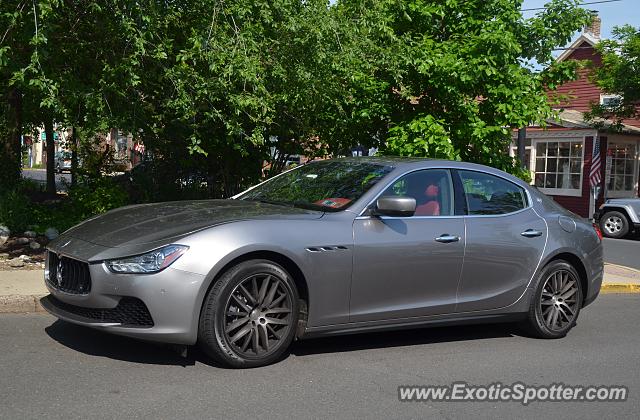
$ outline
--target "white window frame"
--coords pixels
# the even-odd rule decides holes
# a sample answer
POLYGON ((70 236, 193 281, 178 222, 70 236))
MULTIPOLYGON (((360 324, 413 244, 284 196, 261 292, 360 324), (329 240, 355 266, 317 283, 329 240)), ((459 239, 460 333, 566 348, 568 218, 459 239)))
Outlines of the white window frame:
MULTIPOLYGON (((640 182, 639 176, 640 154, 640 142, 636 139, 631 139, 610 135, 607 140, 607 150, 603 157, 604 161, 602 166, 606 165, 606 161, 610 144, 615 143, 619 144, 624 143, 635 145, 635 161, 633 171, 633 186, 632 190, 624 190, 616 191, 608 189, 608 181, 610 180, 605 179, 606 192, 605 193, 607 198, 623 198, 638 197, 638 182, 640 182)), ((612 179, 616 174, 611 173, 612 179)))
POLYGON ((537 149, 537 143, 548 143, 553 142, 557 143, 564 142, 580 142, 582 145, 582 149, 580 173, 580 188, 576 189, 560 188, 547 188, 537 187, 540 191, 547 195, 556 196, 565 196, 582 197, 583 193, 584 170, 585 164, 584 158, 585 148, 585 136, 575 137, 570 137, 537 138, 532 138, 532 145, 530 166, 532 175, 532 185, 536 185, 535 184, 537 149))
POLYGON ((622 96, 617 94, 600 94, 599 103, 602 106, 607 107, 604 102, 608 99, 615 99, 622 100, 622 96))
MULTIPOLYGON (((533 140, 530 139, 532 144, 525 146, 525 151, 529 151, 530 158, 529 161, 529 172, 532 180, 529 184, 534 185, 534 178, 535 172, 532 168, 532 163, 535 162, 535 159, 532 159, 533 153, 533 140)), ((510 157, 517 158, 518 155, 517 144, 512 142, 510 146, 509 153, 510 157)))

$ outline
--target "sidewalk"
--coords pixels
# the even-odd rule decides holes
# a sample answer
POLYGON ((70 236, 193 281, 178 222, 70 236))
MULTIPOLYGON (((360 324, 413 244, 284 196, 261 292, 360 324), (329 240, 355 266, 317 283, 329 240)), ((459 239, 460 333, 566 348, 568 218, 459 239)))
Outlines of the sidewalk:
POLYGON ((44 284, 43 270, 15 270, 13 271, 0 271, 0 313, 15 312, 44 312, 39 303, 39 298, 49 293, 44 284))
POLYGON ((602 287, 601 288, 601 293, 640 293, 640 270, 614 264, 607 264, 605 266, 605 274, 602 287))
MULTIPOLYGON (((44 284, 43 270, 17 270, 15 271, 0 271, 0 313, 8 313, 43 312, 38 300, 49 293, 44 284)), ((605 274, 601 293, 640 293, 640 271, 630 268, 612 264, 605 264, 605 274)))

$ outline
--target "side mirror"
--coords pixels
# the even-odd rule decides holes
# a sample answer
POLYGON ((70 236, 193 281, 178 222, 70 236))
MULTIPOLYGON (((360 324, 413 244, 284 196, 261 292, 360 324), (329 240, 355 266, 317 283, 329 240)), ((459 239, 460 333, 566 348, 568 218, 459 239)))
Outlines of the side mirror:
POLYGON ((416 201, 413 197, 399 196, 389 196, 387 197, 381 197, 377 199, 374 214, 379 215, 402 217, 414 216, 413 215, 416 209, 416 201))

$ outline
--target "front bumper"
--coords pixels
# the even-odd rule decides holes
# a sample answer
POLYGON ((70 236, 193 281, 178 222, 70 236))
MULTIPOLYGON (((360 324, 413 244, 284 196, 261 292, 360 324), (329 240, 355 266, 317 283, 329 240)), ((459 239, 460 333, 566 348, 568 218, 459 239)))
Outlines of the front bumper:
POLYGON ((51 294, 40 300, 43 308, 60 319, 73 323, 121 335, 153 341, 190 345, 196 342, 200 307, 201 291, 204 286, 205 276, 176 269, 170 267, 156 274, 115 274, 110 272, 103 263, 93 263, 88 265, 91 278, 91 290, 86 294, 71 294, 57 289, 54 282, 45 281, 46 286, 51 294))

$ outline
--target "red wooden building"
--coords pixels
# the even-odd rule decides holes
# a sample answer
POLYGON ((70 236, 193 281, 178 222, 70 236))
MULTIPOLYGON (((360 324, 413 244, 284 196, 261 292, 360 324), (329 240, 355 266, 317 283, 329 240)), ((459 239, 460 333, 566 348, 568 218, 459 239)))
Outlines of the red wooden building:
MULTIPOLYGON (((589 80, 588 69, 581 69, 578 79, 559 87, 556 93, 564 96, 558 120, 550 120, 547 128, 527 127, 525 163, 531 172, 533 184, 566 208, 585 217, 592 217, 594 210, 607 198, 638 197, 640 193, 639 179, 640 167, 640 120, 625 120, 622 132, 614 132, 605 128, 597 130, 584 120, 583 113, 590 110, 592 103, 605 103, 616 95, 602 91, 589 80), (599 142, 602 162, 600 192, 595 200, 589 180, 594 142, 599 142)), ((591 60, 597 67, 601 62, 601 57, 594 47, 600 40, 600 19, 596 16, 592 25, 556 59, 559 60, 591 60)), ((515 155, 515 144, 510 152, 515 155)))

